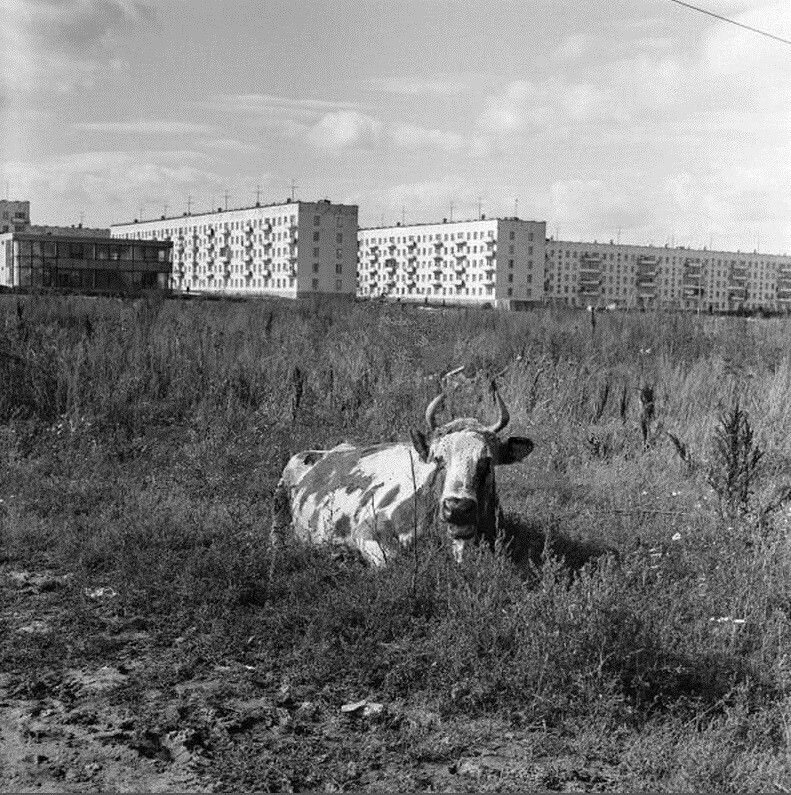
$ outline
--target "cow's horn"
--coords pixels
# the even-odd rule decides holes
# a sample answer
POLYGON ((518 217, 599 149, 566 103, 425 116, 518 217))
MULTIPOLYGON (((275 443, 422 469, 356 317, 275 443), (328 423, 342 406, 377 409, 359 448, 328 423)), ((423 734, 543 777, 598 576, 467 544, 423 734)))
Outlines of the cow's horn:
POLYGON ((493 381, 491 386, 494 398, 498 408, 498 419, 493 425, 488 427, 488 430, 493 433, 497 433, 505 428, 509 422, 510 418, 508 410, 493 381))
POLYGON ((433 399, 429 404, 426 410, 425 417, 428 428, 433 431, 437 427, 435 421, 435 414, 439 408, 445 397, 444 393, 441 393, 433 399))

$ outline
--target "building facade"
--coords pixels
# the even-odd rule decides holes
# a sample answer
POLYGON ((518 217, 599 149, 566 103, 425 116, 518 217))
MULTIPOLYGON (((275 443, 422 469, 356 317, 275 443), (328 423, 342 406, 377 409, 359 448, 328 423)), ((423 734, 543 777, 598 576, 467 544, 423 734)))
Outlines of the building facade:
POLYGON ((516 308, 543 300, 546 223, 509 218, 482 219, 361 229, 358 235, 358 296, 362 298, 378 298, 434 304, 481 305, 516 308))
POLYGON ((0 234, 0 287, 29 291, 45 290, 101 294, 133 294, 152 289, 167 289, 171 272, 171 244, 166 241, 127 241, 111 238, 108 229, 86 229, 79 227, 42 227, 32 226, 22 231, 0 234))
POLYGON ((604 306, 624 308, 658 308, 712 312, 728 312, 747 310, 787 311, 791 306, 791 256, 695 249, 563 241, 550 238, 546 244, 546 262, 544 278, 544 291, 548 301, 576 306, 604 306))
POLYGON ((335 204, 327 200, 310 202, 288 200, 283 203, 180 216, 112 225, 112 237, 138 241, 173 241, 173 269, 170 286, 176 292, 247 295, 267 295, 294 298, 306 295, 328 293, 354 296, 356 288, 358 206, 335 204))
POLYGON ((0 234, 17 231, 21 231, 30 225, 30 201, 0 200, 0 234))

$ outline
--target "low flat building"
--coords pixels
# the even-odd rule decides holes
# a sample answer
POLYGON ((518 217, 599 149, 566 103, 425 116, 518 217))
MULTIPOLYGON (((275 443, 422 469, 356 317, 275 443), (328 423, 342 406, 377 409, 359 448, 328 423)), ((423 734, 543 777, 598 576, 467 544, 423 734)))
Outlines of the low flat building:
POLYGON ((152 289, 167 289, 170 280, 172 245, 167 241, 134 242, 111 238, 109 229, 87 229, 80 227, 43 227, 31 226, 19 232, 0 233, 0 287, 25 291, 61 291, 94 294, 133 294, 152 289))
POLYGON ((361 229, 359 233, 358 294, 361 298, 384 299, 436 304, 477 306, 487 305, 505 308, 520 308, 543 301, 546 223, 509 218, 481 219, 361 229))
POLYGON ((171 241, 173 245, 173 269, 170 285, 173 290, 182 293, 226 294, 244 296, 264 295, 291 298, 319 294, 355 295, 357 279, 357 252, 358 208, 354 205, 335 204, 327 200, 312 202, 286 200, 282 203, 194 214, 117 224, 111 227, 111 235, 117 239, 140 241, 171 241))

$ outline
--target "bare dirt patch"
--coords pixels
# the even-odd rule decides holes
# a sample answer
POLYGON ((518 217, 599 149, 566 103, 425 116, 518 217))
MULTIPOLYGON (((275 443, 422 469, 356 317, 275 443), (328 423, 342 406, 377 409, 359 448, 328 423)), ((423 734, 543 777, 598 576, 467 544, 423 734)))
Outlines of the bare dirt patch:
MULTIPOLYGON (((58 662, 41 658, 42 665, 25 664, 0 672, 0 791, 205 791, 211 787, 200 777, 200 754, 189 748, 187 734, 184 730, 152 731, 146 725, 145 702, 125 705, 119 695, 128 685, 133 672, 146 663, 140 647, 151 639, 146 633, 116 633, 112 664, 70 667, 65 659, 58 662)), ((26 662, 19 654, 21 644, 44 641, 63 629, 66 607, 58 608, 58 593, 68 586, 69 577, 5 568, 0 576, 3 600, 0 613, 7 644, 15 648, 17 664, 26 662)))

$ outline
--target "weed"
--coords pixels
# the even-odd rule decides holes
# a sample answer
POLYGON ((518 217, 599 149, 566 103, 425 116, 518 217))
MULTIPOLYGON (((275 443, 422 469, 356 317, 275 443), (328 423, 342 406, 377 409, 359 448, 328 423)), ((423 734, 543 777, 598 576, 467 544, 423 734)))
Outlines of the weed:
POLYGON ((712 457, 707 476, 708 482, 718 496, 721 511, 726 519, 731 520, 742 517, 748 512, 757 481, 761 473, 761 463, 765 453, 758 445, 754 437, 754 432, 747 415, 736 399, 729 409, 721 416, 712 441, 712 457))

